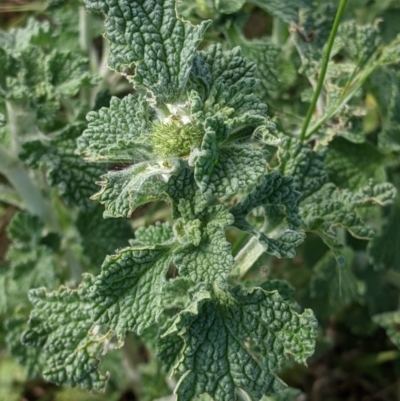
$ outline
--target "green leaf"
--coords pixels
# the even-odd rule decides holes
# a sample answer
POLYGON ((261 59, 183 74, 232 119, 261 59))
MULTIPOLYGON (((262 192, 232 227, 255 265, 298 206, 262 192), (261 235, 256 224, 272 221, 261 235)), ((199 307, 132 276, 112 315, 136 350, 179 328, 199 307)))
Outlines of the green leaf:
POLYGON ((287 281, 275 279, 268 279, 260 284, 259 287, 265 291, 269 292, 273 291, 277 291, 281 298, 290 305, 291 308, 295 311, 299 311, 300 307, 294 299, 295 290, 287 281))
POLYGON ((385 152, 392 152, 400 150, 400 119, 398 111, 400 104, 400 75, 392 70, 387 68, 382 68, 375 72, 371 77, 372 89, 377 101, 379 105, 379 110, 382 121, 382 129, 378 136, 378 146, 385 152))
POLYGON ((215 6, 217 11, 224 14, 231 14, 236 12, 240 10, 244 4, 245 4, 246 0, 215 0, 215 6))
POLYGON ((250 0, 250 2, 256 5, 268 13, 275 17, 277 17, 287 24, 295 23, 298 22, 299 16, 299 11, 301 7, 305 2, 302 0, 288 0, 284 1, 274 0, 250 0))
POLYGON ((200 189, 205 195, 219 197, 228 196, 248 187, 256 184, 265 172, 266 166, 266 162, 263 156, 263 152, 257 150, 248 145, 242 144, 220 147, 227 137, 227 128, 223 119, 220 117, 205 120, 205 133, 198 157, 194 157, 195 177, 200 189))
POLYGON ((71 290, 62 286, 58 291, 47 293, 44 287, 30 291, 29 296, 34 307, 29 320, 29 327, 22 337, 22 342, 26 345, 37 347, 43 351, 45 358, 46 368, 43 373, 44 378, 59 385, 64 384, 72 386, 78 385, 87 389, 104 390, 107 380, 107 375, 103 375, 97 370, 100 362, 99 358, 107 349, 111 333, 102 334, 94 332, 91 328, 93 324, 90 316, 93 305, 88 299, 88 291, 92 278, 86 275, 84 282, 77 290, 71 290))
POLYGON ((173 369, 182 375, 176 391, 179 401, 188 401, 203 393, 207 393, 216 401, 230 401, 235 399, 235 390, 241 387, 253 400, 258 400, 265 394, 273 394, 285 388, 274 373, 290 353, 297 362, 305 363, 307 357, 313 353, 316 333, 316 321, 311 311, 307 310, 301 315, 292 311, 276 292, 266 292, 260 289, 246 290, 239 287, 231 289, 214 288, 214 294, 202 293, 189 308, 181 312, 166 336, 180 336, 184 340, 180 358, 173 369), (253 350, 252 346, 256 347, 257 351, 253 350))
POLYGON ((221 205, 213 206, 208 206, 205 198, 200 192, 193 178, 193 173, 187 169, 181 171, 179 175, 171 177, 168 186, 168 192, 173 208, 173 216, 175 220, 174 229, 175 236, 182 245, 174 249, 174 262, 181 275, 189 278, 194 282, 210 282, 226 279, 234 261, 231 253, 230 246, 225 237, 225 228, 233 223, 232 215, 221 205))
POLYGON ((84 255, 88 257, 92 265, 96 267, 101 265, 106 256, 113 253, 116 249, 126 247, 129 239, 133 237, 133 232, 128 222, 124 219, 103 219, 103 207, 97 204, 90 211, 80 211, 76 219, 76 226, 81 237, 82 244, 84 255))
POLYGON ((274 394, 270 396, 265 396, 260 400, 263 401, 293 401, 298 400, 302 393, 299 389, 291 388, 285 388, 287 389, 283 389, 280 393, 274 394))
MULTIPOLYGON (((255 79, 256 65, 244 58, 241 54, 241 49, 237 47, 229 51, 223 51, 222 46, 218 44, 209 46, 207 50, 198 52, 193 62, 193 67, 191 71, 191 82, 194 93, 192 93, 192 113, 198 118, 203 121, 218 114, 224 118, 225 122, 233 132, 237 132, 247 126, 256 127, 266 122, 267 106, 254 95, 259 80, 255 79)), ((222 135, 221 140, 226 139, 222 135)))
MULTIPOLYGON (((8 100, 17 102, 21 108, 23 106, 31 112, 39 123, 45 125, 53 121, 59 109, 59 103, 61 99, 75 96, 82 87, 94 85, 97 81, 88 71, 88 60, 81 56, 80 52, 54 50, 58 34, 54 34, 48 22, 42 23, 30 19, 25 28, 17 28, 1 34, 2 40, 0 44, 1 73, 5 77, 0 86, 8 100)), ((36 126, 30 126, 28 131, 31 135, 36 126)))
POLYGON ((160 330, 160 335, 157 339, 157 357, 162 361, 163 367, 165 372, 170 373, 173 369, 178 360, 181 351, 184 345, 183 339, 178 335, 174 334, 168 335, 167 331, 173 323, 173 318, 169 319, 166 322, 160 330))
POLYGON ((139 334, 146 328, 157 322, 159 316, 163 310, 162 303, 162 296, 166 281, 166 275, 171 259, 171 246, 165 245, 155 245, 146 247, 130 247, 120 250, 117 255, 107 256, 102 266, 101 274, 95 280, 90 290, 93 304, 92 310, 94 322, 104 324, 116 332, 121 340, 127 331, 133 331, 139 334))
POLYGON ((172 205, 172 216, 174 220, 183 219, 185 223, 198 219, 202 213, 207 207, 208 203, 206 198, 200 191, 193 177, 193 172, 189 169, 182 169, 177 175, 173 175, 169 180, 167 184, 167 193, 172 205))
POLYGON ((239 31, 238 34, 233 36, 233 45, 240 45, 244 56, 255 63, 257 66, 256 77, 259 78, 262 89, 259 89, 261 98, 266 99, 273 92, 278 89, 279 83, 277 64, 276 60, 279 53, 279 48, 275 45, 267 41, 267 39, 254 39, 250 41, 245 38, 239 31))
POLYGON ((140 386, 139 395, 141 401, 153 401, 157 399, 166 399, 162 397, 170 396, 171 390, 167 382, 167 378, 164 371, 160 365, 160 361, 154 358, 147 363, 138 365, 138 369, 140 378, 140 386))
POLYGON ((400 350, 400 333, 398 328, 400 323, 400 314, 399 310, 394 312, 388 312, 373 316, 373 321, 382 327, 386 330, 388 336, 395 346, 397 346, 400 350))
POLYGON ((134 83, 149 90, 158 101, 171 102, 178 100, 185 88, 191 67, 192 60, 210 22, 203 22, 198 26, 194 26, 177 18, 174 0, 143 0, 132 2, 124 0, 106 0, 104 10, 106 14, 106 36, 110 42, 110 52, 109 67, 132 77, 134 83), (134 74, 129 71, 134 64, 134 74))
POLYGON ((276 171, 265 176, 262 182, 240 203, 233 207, 230 211, 233 215, 235 219, 234 226, 255 236, 264 247, 266 252, 278 257, 294 257, 295 253, 295 247, 299 245, 304 239, 304 233, 293 230, 299 227, 300 223, 297 204, 300 194, 293 189, 293 179, 290 177, 283 177, 276 171), (251 211, 259 206, 264 209, 265 221, 263 229, 258 229, 248 222, 246 218, 251 211), (262 232, 267 229, 267 233, 262 232))
MULTIPOLYGON (((178 248, 174 252, 174 263, 182 276, 190 278, 195 283, 201 282, 206 283, 211 283, 215 281, 225 281, 234 263, 234 259, 231 253, 231 246, 227 241, 225 237, 225 228, 233 223, 233 216, 220 204, 219 206, 209 207, 203 217, 206 223, 199 221, 198 235, 195 236, 196 242, 194 243, 189 239, 188 243, 178 248)), ((183 235, 181 241, 185 240, 183 235)))
MULTIPOLYGON (((278 155, 281 163, 279 167, 283 174, 293 176, 295 189, 302 192, 299 205, 300 215, 303 221, 303 225, 307 231, 314 231, 318 233, 329 247, 337 252, 340 246, 334 235, 334 226, 340 226, 346 228, 354 237, 365 239, 373 238, 373 231, 362 222, 358 210, 365 207, 390 204, 395 197, 395 188, 390 184, 386 183, 374 185, 358 170, 352 174, 348 174, 337 159, 329 158, 327 164, 333 178, 342 186, 346 185, 345 176, 351 185, 360 186, 355 194, 347 189, 340 189, 330 182, 324 163, 325 153, 312 151, 308 146, 293 138, 283 138, 278 155), (336 176, 341 173, 341 180, 336 176)), ((374 154, 377 160, 381 157, 367 145, 354 145, 342 139, 336 139, 332 145, 333 151, 342 152, 342 158, 350 169, 355 169, 358 160, 355 150, 349 154, 345 148, 348 144, 350 149, 355 146, 368 149, 370 154, 374 154)), ((379 172, 374 172, 378 178, 382 179, 384 174, 378 166, 379 172)), ((363 155, 358 157, 363 159, 363 155)))
POLYGON ((35 141, 24 144, 22 152, 20 156, 30 168, 46 167, 47 171, 47 178, 50 185, 58 188, 59 194, 68 205, 76 205, 82 210, 87 211, 94 207, 94 203, 89 199, 97 189, 96 181, 101 174, 105 171, 104 167, 98 164, 91 164, 85 163, 80 156, 76 154, 77 144, 77 139, 81 134, 86 125, 79 123, 68 126, 61 131, 51 140, 48 146, 39 141, 35 141))
POLYGON ((371 179, 376 183, 382 183, 386 181, 386 175, 383 163, 385 157, 374 147, 368 143, 360 144, 354 144, 342 138, 336 138, 330 143, 325 161, 325 167, 331 181, 340 188, 347 188, 353 191, 357 190, 367 185, 371 179))
POLYGON ((84 0, 85 6, 90 9, 97 12, 104 12, 106 13, 108 9, 107 0, 84 0))
POLYGON ((174 237, 173 229, 169 222, 161 223, 156 221, 156 224, 152 226, 146 227, 141 227, 135 231, 135 239, 130 241, 130 246, 142 246, 142 247, 169 243, 174 237))
POLYGON ((51 288, 59 284, 60 274, 59 265, 55 257, 54 251, 49 244, 46 243, 46 236, 43 224, 37 216, 33 216, 23 212, 19 212, 14 215, 7 228, 7 234, 11 244, 6 254, 6 258, 10 263, 12 277, 18 284, 19 290, 27 292, 30 288, 45 285, 51 288))
POLYGON ((384 220, 384 224, 380 235, 376 235, 370 243, 369 246, 369 254, 373 263, 379 270, 384 269, 391 269, 399 271, 400 269, 400 247, 398 246, 400 243, 400 207, 398 199, 395 204, 391 206, 390 211, 386 218, 384 220))
POLYGON ((189 291, 193 286, 192 281, 184 277, 176 277, 176 278, 169 280, 165 287, 165 292, 163 298, 163 305, 165 309, 173 309, 177 308, 182 309, 186 308, 190 302, 189 295, 189 291))
POLYGON ((313 309, 317 316, 329 317, 335 315, 341 308, 359 300, 359 293, 357 281, 353 274, 352 269, 354 254, 351 249, 346 247, 341 252, 340 263, 337 257, 332 251, 328 251, 318 262, 313 268, 313 273, 310 283, 310 296, 313 301, 313 309))
POLYGON ((147 102, 139 96, 128 95, 121 100, 115 97, 111 98, 110 104, 109 108, 102 108, 98 111, 93 111, 87 114, 88 127, 78 140, 78 148, 81 154, 89 161, 132 162, 139 162, 146 159, 150 151, 148 136, 150 128, 149 117, 149 110, 147 102))
POLYGON ((31 244, 37 244, 40 242, 41 234, 44 225, 37 216, 30 215, 23 212, 19 212, 14 215, 7 228, 7 233, 10 240, 14 243, 16 247, 21 248, 31 244))
POLYGON ((280 167, 279 168, 283 175, 292 176, 294 188, 301 193, 300 200, 306 198, 321 188, 328 180, 328 176, 324 168, 324 161, 325 157, 324 153, 312 151, 310 147, 297 139, 284 137, 280 143, 279 152, 280 167))
POLYGON ((21 336, 27 328, 27 324, 28 316, 15 316, 7 320, 5 327, 7 331, 6 341, 8 350, 13 357, 17 360, 19 364, 23 366, 27 377, 32 379, 40 377, 45 362, 41 348, 35 348, 24 345, 21 341, 21 336))
POLYGON ((62 98, 72 97, 77 94, 82 87, 95 84, 96 80, 91 75, 88 71, 88 61, 82 57, 78 57, 74 52, 59 52, 55 51, 48 56, 46 68, 47 68, 48 80, 51 85, 56 96, 62 98))
POLYGON ((383 206, 391 203, 395 196, 395 189, 391 184, 387 183, 375 185, 368 185, 358 190, 355 194, 347 190, 341 190, 335 187, 331 182, 324 185, 321 189, 303 201, 300 205, 300 213, 307 231, 321 230, 327 233, 333 233, 333 227, 338 226, 346 228, 354 237, 362 239, 369 239, 373 237, 374 233, 372 229, 365 225, 358 214, 358 209, 369 206, 375 205, 379 205, 383 206))
POLYGON ((381 41, 379 34, 378 26, 370 24, 363 25, 359 24, 354 20, 346 21, 340 24, 338 32, 338 42, 336 42, 336 46, 342 47, 350 58, 355 62, 357 69, 361 69, 369 62, 380 45, 381 41))
POLYGON ((91 197, 96 200, 105 205, 104 217, 130 217, 136 208, 144 204, 165 198, 166 183, 163 178, 177 171, 180 163, 176 160, 171 160, 171 162, 142 162, 120 171, 111 171, 101 177, 103 179, 99 183, 102 187, 100 191, 91 197))

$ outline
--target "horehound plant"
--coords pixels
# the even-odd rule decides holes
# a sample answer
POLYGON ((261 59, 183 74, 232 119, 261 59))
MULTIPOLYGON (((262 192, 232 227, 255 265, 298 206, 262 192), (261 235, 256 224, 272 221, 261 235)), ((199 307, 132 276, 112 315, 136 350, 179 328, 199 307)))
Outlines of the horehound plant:
POLYGON ((339 226, 359 238, 370 238, 372 233, 359 216, 358 209, 375 204, 385 205, 394 198, 394 188, 389 184, 367 184, 353 192, 334 186, 324 168, 324 154, 313 150, 298 139, 280 134, 267 116, 267 107, 254 93, 258 84, 256 65, 242 56, 239 48, 224 50, 218 43, 198 51, 210 21, 194 25, 177 17, 174 1, 170 0, 86 0, 87 7, 105 15, 105 34, 110 46, 109 68, 127 77, 136 92, 121 99, 113 96, 109 106, 87 114, 88 125, 78 140, 79 153, 90 163, 124 166, 101 175, 100 190, 91 198, 105 206, 104 218, 130 217, 137 208, 151 202, 162 201, 170 205, 171 220, 138 229, 129 245, 104 259, 99 276, 85 273, 78 289, 63 287, 52 293, 43 288, 30 290, 29 297, 34 308, 21 342, 41 354, 44 377, 52 382, 98 390, 105 388, 109 374, 100 365, 102 355, 122 346, 128 333, 133 332, 145 339, 177 382, 175 392, 179 401, 193 400, 205 393, 217 401, 231 401, 237 398, 259 400, 265 395, 278 393, 286 387, 276 374, 288 357, 303 364, 314 351, 317 323, 311 310, 301 310, 291 297, 291 287, 279 281, 268 280, 250 285, 239 281, 253 256, 263 252, 281 258, 294 258, 296 247, 305 239, 305 232, 316 232, 332 250, 338 263, 345 263, 333 228, 339 226), (226 234, 231 229, 247 233, 252 238, 234 259, 226 234), (278 163, 269 165, 270 152, 275 152, 278 163))

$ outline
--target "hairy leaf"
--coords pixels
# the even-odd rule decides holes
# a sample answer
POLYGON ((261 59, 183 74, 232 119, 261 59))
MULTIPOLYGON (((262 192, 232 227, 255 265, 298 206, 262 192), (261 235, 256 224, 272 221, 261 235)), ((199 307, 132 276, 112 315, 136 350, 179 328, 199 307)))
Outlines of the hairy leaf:
POLYGON ((108 0, 95 3, 91 0, 88 5, 97 8, 102 7, 106 15, 106 36, 110 42, 110 52, 109 67, 132 77, 134 83, 151 91, 154 97, 163 102, 171 102, 177 100, 184 90, 189 74, 192 60, 208 26, 210 22, 203 22, 198 26, 194 26, 177 18, 174 0, 142 0, 131 2, 124 0, 108 0), (133 74, 129 70, 134 64, 135 70, 133 74))
POLYGON ((273 373, 285 359, 285 355, 291 354, 297 361, 304 363, 307 357, 313 352, 316 333, 316 321, 310 310, 306 310, 301 316, 292 311, 276 292, 266 292, 260 289, 244 290, 238 286, 232 289, 216 288, 213 296, 204 292, 187 310, 180 313, 174 324, 166 335, 171 336, 180 335, 183 340, 180 358, 173 369, 182 375, 176 391, 179 401, 191 400, 197 394, 207 393, 216 401, 235 399, 235 389, 240 388, 250 395, 252 399, 258 400, 265 394, 271 394, 283 390, 283 385, 273 373), (259 353, 252 353, 252 344, 259 349, 259 353))
POLYGON ((166 182, 161 178, 175 172, 178 167, 178 162, 171 163, 154 161, 156 162, 142 162, 120 171, 111 171, 101 177, 103 179, 99 183, 103 188, 91 198, 105 205, 104 217, 130 217, 135 209, 143 204, 158 200, 162 200, 165 196, 166 182))
POLYGON ((29 327, 23 335, 22 340, 24 344, 42 349, 45 356, 46 367, 43 373, 44 378, 59 385, 66 384, 73 386, 78 385, 84 388, 100 390, 104 389, 107 381, 107 375, 100 374, 98 367, 100 362, 99 358, 106 349, 110 338, 110 333, 102 335, 91 331, 92 321, 90 317, 93 305, 88 299, 88 293, 91 277, 86 276, 83 284, 75 291, 62 286, 58 291, 47 293, 44 287, 30 291, 29 296, 34 307, 29 320, 29 327))
POLYGON ((126 247, 129 239, 133 237, 133 232, 128 222, 124 219, 102 219, 103 207, 98 204, 89 211, 79 211, 76 221, 76 226, 80 234, 84 253, 89 259, 92 265, 96 267, 100 267, 105 257, 110 254, 114 253, 116 249, 126 247))
POLYGON ((234 225, 240 229, 248 232, 255 236, 264 247, 267 253, 280 257, 294 257, 295 253, 294 249, 304 240, 304 233, 293 230, 299 227, 300 222, 298 213, 297 202, 299 198, 299 193, 293 189, 293 181, 291 177, 283 177, 276 171, 265 176, 261 184, 254 189, 242 202, 233 207, 230 211, 233 215, 235 219, 234 225), (246 218, 251 211, 258 207, 264 208, 265 219, 264 228, 258 229, 248 222, 246 218), (263 230, 267 230, 266 234, 263 230))
MULTIPOLYGON (((188 243, 178 248, 174 252, 174 263, 178 269, 181 275, 189 278, 196 283, 202 282, 207 283, 211 283, 215 281, 225 281, 234 263, 234 259, 231 253, 231 246, 227 241, 225 237, 225 228, 233 223, 233 216, 221 206, 209 207, 203 215, 207 222, 205 227, 201 227, 205 223, 201 222, 198 229, 198 235, 195 236, 197 242, 190 241, 190 235, 188 243)), ((185 241, 185 236, 182 236, 182 241, 185 241)), ((185 227, 185 222, 181 224, 185 227)))
POLYGON ((338 41, 336 45, 342 46, 345 51, 355 63, 358 69, 362 69, 368 62, 371 59, 381 43, 378 28, 376 24, 372 25, 373 24, 362 25, 358 24, 353 20, 347 21, 340 24, 338 34, 338 41))
POLYGON ((325 162, 325 167, 331 181, 340 188, 348 188, 354 191, 367 185, 371 179, 378 184, 386 181, 386 176, 383 164, 383 155, 371 145, 367 144, 354 144, 342 138, 337 138, 330 143, 325 162))
POLYGON ((269 292, 273 291, 277 291, 282 299, 289 304, 293 311, 299 311, 300 307, 294 299, 295 290, 287 281, 275 279, 268 279, 260 284, 259 287, 265 291, 269 292))
POLYGON ((6 341, 8 350, 11 354, 18 362, 18 363, 24 367, 26 374, 28 378, 39 378, 44 367, 44 361, 42 349, 28 346, 21 342, 21 336, 27 328, 27 316, 15 316, 7 320, 5 327, 7 331, 6 341))
POLYGON ((176 277, 176 278, 169 280, 165 288, 165 293, 163 298, 163 302, 164 308, 168 309, 175 308, 183 309, 187 307, 190 303, 189 294, 189 290, 193 287, 193 283, 190 279, 183 277, 176 277))
MULTIPOLYGON (((0 84, 5 96, 9 101, 13 101, 25 106, 36 118, 39 123, 46 124, 53 120, 58 110, 60 100, 76 95, 82 86, 92 86, 96 81, 87 70, 87 59, 83 58, 78 52, 54 50, 51 45, 55 43, 57 35, 53 35, 48 22, 40 23, 30 18, 26 27, 13 29, 6 33, 1 31, 0 55, 1 63, 0 71, 5 78, 0 84)), ((35 128, 31 126, 30 131, 35 128)))
POLYGON ((250 2, 256 5, 268 13, 280 19, 284 22, 289 24, 291 23, 295 23, 298 21, 300 8, 306 2, 303 0, 288 0, 283 2, 278 0, 250 0, 250 2))
POLYGON ((130 246, 142 246, 142 247, 169 243, 174 236, 173 232, 172 227, 168 222, 164 223, 157 222, 155 225, 147 227, 141 227, 135 231, 135 239, 130 241, 130 246))
POLYGON ((226 138, 228 127, 226 127, 223 118, 219 118, 207 119, 205 123, 205 133, 199 154, 195 160, 195 177, 200 189, 203 193, 217 197, 228 196, 235 193, 240 189, 244 189, 250 186, 255 185, 265 171, 266 163, 262 152, 255 149, 248 145, 242 144, 220 147, 226 138))
POLYGON ((193 178, 193 172, 189 169, 182 169, 177 175, 173 175, 169 180, 167 184, 167 190, 168 196, 172 204, 172 216, 175 220, 182 218, 186 222, 192 221, 198 219, 206 208, 208 204, 206 197, 202 194, 193 178))
POLYGON ((369 246, 369 254, 373 263, 377 268, 382 269, 382 268, 387 269, 400 270, 400 207, 398 199, 395 204, 391 206, 390 211, 386 218, 384 220, 384 224, 380 235, 376 235, 370 243, 369 246))
POLYGON ((110 104, 109 108, 102 108, 98 111, 92 111, 87 115, 88 127, 83 134, 78 140, 78 148, 82 155, 90 161, 133 162, 139 162, 145 160, 150 150, 147 138, 150 128, 149 118, 150 118, 147 102, 141 97, 129 95, 121 100, 115 97, 111 98, 110 104))
POLYGON ((223 116, 226 124, 228 124, 231 130, 237 131, 246 126, 255 127, 266 122, 267 106, 258 99, 254 94, 258 81, 255 77, 256 65, 244 58, 241 54, 241 49, 237 47, 229 51, 223 51, 222 45, 211 45, 207 50, 198 52, 193 62, 193 67, 191 73, 191 79, 193 88, 198 94, 192 98, 192 112, 199 118, 203 120, 216 114, 223 116))
POLYGON ((328 176, 324 168, 324 161, 325 155, 319 152, 315 152, 307 145, 294 138, 289 138, 285 137, 281 141, 279 149, 280 169, 283 175, 292 176, 294 188, 301 193, 300 201, 318 190, 328 181, 328 176))
POLYGON ((50 233, 46 235, 44 229, 44 225, 37 216, 30 215, 23 212, 16 213, 8 226, 7 233, 9 238, 12 242, 8 250, 6 257, 10 264, 12 271, 12 278, 18 282, 18 287, 24 291, 28 291, 31 288, 42 285, 53 287, 59 284, 60 275, 59 266, 54 253, 57 249, 59 244, 59 239, 57 235, 50 233), (51 243, 52 236, 55 242, 51 243))
POLYGON ((380 69, 371 76, 372 89, 378 103, 382 122, 382 129, 378 136, 378 142, 379 148, 386 152, 400 151, 400 117, 398 111, 400 107, 400 87, 399 82, 400 78, 400 74, 386 68, 384 69, 380 69))
POLYGON ((97 189, 96 182, 97 178, 106 171, 103 166, 96 164, 89 164, 84 162, 80 156, 76 154, 77 143, 77 139, 85 128, 84 124, 77 123, 66 127, 53 138, 48 145, 38 141, 29 142, 24 145, 22 154, 20 156, 30 168, 46 167, 47 171, 47 178, 50 185, 58 188, 60 195, 68 205, 76 205, 81 209, 87 211, 93 207, 93 202, 89 199, 97 189))
POLYGON ((121 340, 127 331, 133 331, 139 334, 146 328, 156 322, 163 309, 162 304, 162 295, 166 280, 166 275, 171 259, 171 247, 167 245, 154 245, 146 247, 130 247, 120 250, 116 255, 108 256, 103 263, 101 273, 95 280, 90 289, 93 304, 92 311, 94 321, 100 324, 104 324, 117 333, 121 340))
POLYGON ((353 251, 349 248, 344 248, 341 252, 341 257, 339 263, 337 257, 332 251, 328 251, 325 255, 313 268, 313 274, 310 283, 310 296, 313 300, 314 310, 317 316, 321 316, 328 317, 334 315, 339 311, 341 307, 346 306, 359 299, 359 294, 357 282, 352 272, 352 267, 354 256, 353 251))
POLYGON ((173 208, 173 215, 176 220, 174 227, 175 234, 181 245, 174 252, 174 263, 177 267, 181 275, 188 277, 194 282, 212 282, 216 280, 225 280, 233 264, 233 258, 230 250, 230 246, 225 237, 225 228, 233 223, 233 217, 222 205, 214 206, 208 206, 207 201, 199 190, 195 182, 191 171, 187 169, 182 171, 179 175, 171 177, 168 186, 168 192, 173 208))
POLYGON ((215 0, 215 6, 217 11, 224 14, 231 14, 236 12, 239 11, 246 1, 244 0, 215 0))
POLYGON ((276 60, 279 53, 279 50, 277 46, 269 42, 265 39, 254 39, 250 41, 245 38, 244 36, 239 33, 238 35, 234 35, 231 39, 235 45, 240 45, 244 56, 255 63, 257 66, 256 77, 259 78, 262 88, 258 89, 262 98, 266 98, 279 87, 279 81, 277 67, 277 62, 276 60))
POLYGON ((321 229, 327 233, 332 233, 333 226, 340 226, 346 228, 354 237, 362 239, 368 239, 373 237, 373 230, 364 224, 356 211, 360 208, 375 205, 386 205, 391 203, 395 196, 395 188, 389 183, 374 185, 368 185, 362 188, 358 192, 354 193, 347 190, 341 190, 336 188, 333 184, 329 183, 324 185, 321 189, 302 202, 300 206, 300 213, 307 230, 317 230, 321 229))

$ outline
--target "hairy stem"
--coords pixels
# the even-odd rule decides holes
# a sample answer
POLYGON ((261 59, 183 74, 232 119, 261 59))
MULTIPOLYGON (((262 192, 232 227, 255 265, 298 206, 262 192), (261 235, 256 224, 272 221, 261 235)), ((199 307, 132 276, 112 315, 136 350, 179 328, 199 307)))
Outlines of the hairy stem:
POLYGON ((287 27, 285 23, 281 20, 280 19, 275 17, 273 20, 272 34, 272 38, 271 38, 273 43, 278 46, 282 46, 285 42, 287 33, 287 27))
POLYGON ((247 273, 265 251, 264 247, 260 244, 257 238, 251 237, 244 247, 238 253, 235 258, 235 264, 231 273, 231 276, 235 278, 240 279, 244 278, 247 273))
POLYGON ((302 131, 300 136, 300 140, 303 141, 307 138, 306 135, 308 127, 315 109, 321 92, 323 87, 324 80, 327 70, 330 59, 331 52, 335 39, 340 22, 345 8, 348 0, 341 0, 338 8, 332 28, 330 34, 325 52, 323 56, 322 62, 321 71, 313 97, 305 119, 303 124, 302 131))

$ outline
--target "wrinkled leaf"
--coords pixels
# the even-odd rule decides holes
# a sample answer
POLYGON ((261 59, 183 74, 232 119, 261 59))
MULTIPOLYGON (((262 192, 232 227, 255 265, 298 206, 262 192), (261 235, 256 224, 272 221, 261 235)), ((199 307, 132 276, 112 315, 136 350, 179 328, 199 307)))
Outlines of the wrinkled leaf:
POLYGON ((177 320, 165 336, 181 336, 183 340, 180 358, 173 369, 182 375, 176 391, 179 401, 191 400, 196 394, 208 393, 215 401, 235 399, 235 389, 242 388, 254 399, 259 399, 265 394, 272 394, 285 388, 273 373, 285 359, 285 355, 290 354, 298 361, 304 363, 306 359, 313 351, 316 332, 316 321, 310 310, 306 310, 302 315, 295 314, 276 292, 266 292, 260 289, 244 290, 238 286, 232 289, 215 289, 214 297, 206 293, 199 297, 193 305, 179 314, 177 320), (259 355, 251 352, 252 343, 260 349, 259 355))
POLYGON ((22 336, 22 341, 25 345, 37 347, 43 351, 46 366, 43 375, 45 379, 60 385, 65 384, 72 386, 78 385, 86 389, 103 390, 107 382, 107 376, 99 372, 98 367, 100 363, 99 357, 106 351, 109 340, 110 334, 101 334, 90 331, 93 324, 90 316, 93 305, 88 299, 88 289, 92 278, 87 275, 84 282, 77 290, 71 290, 62 286, 58 291, 49 293, 43 288, 31 290, 29 294, 30 300, 34 307, 29 320, 29 327, 22 336))

